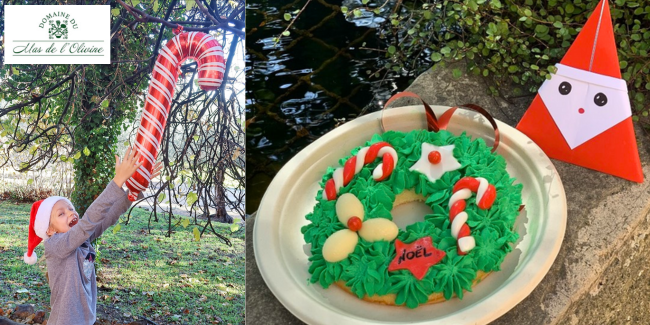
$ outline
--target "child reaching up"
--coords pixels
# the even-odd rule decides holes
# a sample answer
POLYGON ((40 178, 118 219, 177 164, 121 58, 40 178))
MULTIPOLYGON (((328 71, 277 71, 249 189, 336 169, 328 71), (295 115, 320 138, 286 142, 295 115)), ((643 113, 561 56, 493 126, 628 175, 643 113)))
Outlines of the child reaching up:
MULTIPOLYGON (((36 264, 37 257, 33 249, 44 239, 44 250, 51 292, 50 302, 51 312, 47 325, 85 325, 94 324, 96 317, 96 308, 97 292, 94 263, 95 251, 91 244, 92 240, 98 237, 108 228, 117 222, 121 214, 125 213, 132 204, 122 186, 143 163, 139 162, 140 154, 135 155, 136 151, 129 147, 122 162, 116 154, 115 176, 105 189, 89 207, 81 219, 70 201, 66 197, 52 196, 34 203, 31 210, 28 245, 28 252, 24 254, 24 261, 29 264, 36 264)), ((152 178, 158 176, 162 167, 161 163, 155 163, 152 178)), ((142 199, 144 194, 140 193, 137 199, 142 199)))

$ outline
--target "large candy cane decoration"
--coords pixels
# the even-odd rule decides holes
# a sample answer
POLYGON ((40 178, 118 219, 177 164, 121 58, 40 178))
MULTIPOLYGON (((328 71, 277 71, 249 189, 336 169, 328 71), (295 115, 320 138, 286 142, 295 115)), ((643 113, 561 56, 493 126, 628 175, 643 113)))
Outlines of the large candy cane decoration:
POLYGON ((155 64, 135 144, 137 151, 141 153, 144 160, 143 164, 126 183, 129 190, 129 200, 135 201, 139 193, 147 188, 151 179, 152 171, 156 160, 174 93, 181 63, 190 58, 196 61, 198 66, 198 84, 205 91, 217 90, 221 85, 226 68, 222 48, 215 38, 208 34, 197 32, 181 33, 182 27, 173 31, 177 35, 169 41, 161 50, 155 64))
POLYGON ((378 182, 387 178, 392 172, 398 160, 397 152, 386 142, 378 142, 369 147, 365 147, 359 150, 357 154, 347 160, 343 167, 340 167, 335 170, 331 179, 327 181, 322 196, 325 200, 331 200, 335 199, 341 187, 346 186, 352 180, 353 176, 360 172, 364 165, 372 162, 378 157, 382 157, 382 162, 373 170, 373 179, 378 182))
POLYGON ((477 206, 481 209, 490 209, 496 198, 496 188, 488 182, 485 178, 464 177, 457 181, 454 186, 452 191, 453 193, 449 201, 450 210, 449 215, 451 223, 451 231, 452 235, 457 241, 459 255, 465 255, 475 247, 475 241, 471 234, 469 227, 467 224, 468 216, 465 211, 466 205, 466 199, 472 195, 472 192, 477 193, 476 198, 477 206))

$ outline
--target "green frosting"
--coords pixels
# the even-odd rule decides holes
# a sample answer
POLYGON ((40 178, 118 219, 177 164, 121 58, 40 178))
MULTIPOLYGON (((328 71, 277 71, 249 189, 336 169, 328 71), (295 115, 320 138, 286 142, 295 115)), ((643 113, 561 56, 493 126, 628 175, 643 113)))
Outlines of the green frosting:
MULTIPOLYGON (((408 188, 426 197, 425 203, 432 209, 432 213, 425 216, 423 221, 410 225, 404 230, 399 230, 398 238, 406 244, 430 235, 436 248, 445 251, 446 255, 439 263, 431 267, 423 279, 418 281, 409 270, 388 271, 388 266, 396 255, 394 242, 379 241, 371 243, 360 238, 355 250, 344 260, 334 263, 326 262, 322 256, 322 248, 325 241, 331 234, 346 227, 337 218, 335 208, 336 200, 329 201, 321 197, 325 183, 331 178, 335 169, 330 167, 323 177, 314 210, 305 217, 312 222, 301 228, 306 243, 311 244, 310 283, 318 283, 324 288, 341 279, 359 298, 375 295, 396 294, 396 304, 414 308, 427 302, 429 295, 442 292, 446 300, 455 294, 462 300, 464 291, 471 291, 472 283, 479 270, 486 272, 498 271, 503 260, 518 237, 513 228, 521 203, 522 184, 514 184, 515 179, 508 175, 504 158, 491 152, 482 139, 473 140, 464 134, 456 136, 446 131, 430 132, 423 130, 416 130, 407 133, 392 131, 373 136, 366 144, 351 151, 354 156, 361 148, 382 141, 389 142, 398 153, 398 162, 389 178, 377 183, 371 178, 372 170, 380 163, 381 158, 364 166, 348 185, 341 188, 338 196, 351 192, 363 203, 366 218, 384 218, 392 220, 391 212, 396 195, 408 188), (457 241, 451 236, 448 205, 454 183, 464 176, 483 177, 496 187, 496 199, 491 209, 483 210, 477 208, 474 195, 467 200, 468 223, 477 246, 464 256, 457 255, 457 241), (435 182, 430 182, 425 175, 408 169, 420 158, 423 141, 439 146, 454 144, 454 156, 462 166, 458 170, 448 172, 435 182)), ((342 167, 349 157, 340 158, 339 163, 342 167)))

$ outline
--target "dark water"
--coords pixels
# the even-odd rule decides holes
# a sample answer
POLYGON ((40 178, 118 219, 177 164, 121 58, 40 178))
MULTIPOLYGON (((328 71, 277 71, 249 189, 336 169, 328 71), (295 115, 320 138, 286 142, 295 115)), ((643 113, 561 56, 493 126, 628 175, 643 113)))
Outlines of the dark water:
POLYGON ((247 214, 256 211, 263 195, 270 182, 281 167, 297 153, 316 139, 346 121, 379 109, 382 103, 393 94, 406 88, 416 75, 429 65, 424 61, 419 71, 380 71, 388 61, 385 52, 386 44, 380 37, 377 29, 393 9, 390 5, 386 6, 378 16, 369 11, 349 21, 337 8, 342 5, 352 8, 362 6, 360 1, 312 0, 295 22, 288 37, 282 36, 276 44, 274 39, 280 35, 290 23, 283 18, 285 13, 296 13, 307 1, 301 0, 296 2, 249 0, 247 4, 246 66, 247 72, 246 88, 247 140, 247 214))

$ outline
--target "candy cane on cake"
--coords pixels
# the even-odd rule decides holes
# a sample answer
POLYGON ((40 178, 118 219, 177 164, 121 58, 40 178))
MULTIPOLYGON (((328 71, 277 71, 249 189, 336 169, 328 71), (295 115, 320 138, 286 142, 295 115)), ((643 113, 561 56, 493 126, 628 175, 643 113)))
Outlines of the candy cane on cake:
POLYGON ((389 177, 398 161, 398 157, 396 152, 392 146, 386 142, 379 142, 367 147, 361 148, 357 154, 347 160, 343 167, 339 167, 334 171, 332 179, 327 181, 322 195, 324 199, 329 200, 335 199, 341 187, 347 185, 352 179, 354 175, 360 172, 364 165, 372 162, 378 157, 382 157, 382 162, 373 170, 373 179, 376 181, 381 181, 389 177))
POLYGON ((190 58, 196 61, 198 69, 198 84, 205 91, 217 90, 222 82, 224 74, 226 68, 222 48, 216 39, 210 35, 200 32, 181 33, 182 26, 174 30, 175 35, 162 49, 156 61, 148 91, 140 125, 135 144, 137 150, 142 153, 145 160, 143 164, 126 183, 129 190, 129 200, 135 201, 139 192, 147 188, 151 179, 151 173, 157 157, 175 89, 181 63, 190 58))
POLYGON ((453 193, 449 201, 450 210, 449 215, 451 223, 451 231, 452 235, 457 241, 459 255, 465 255, 475 247, 475 240, 470 234, 470 230, 467 224, 468 215, 465 211, 466 205, 466 199, 470 197, 472 192, 476 193, 476 198, 477 206, 481 209, 490 209, 496 198, 496 188, 488 182, 485 178, 477 177, 464 177, 457 181, 454 186, 452 191, 453 193))

